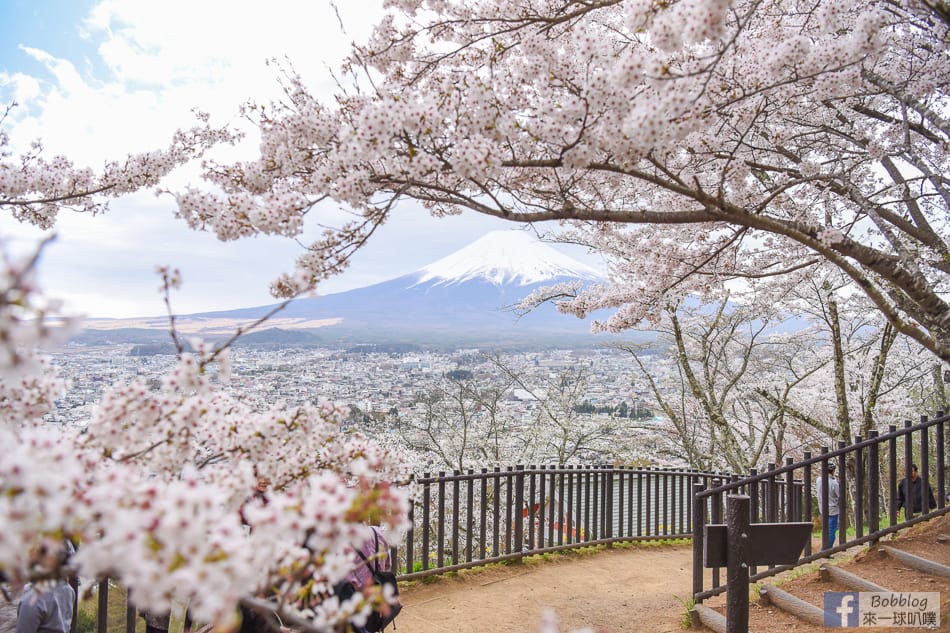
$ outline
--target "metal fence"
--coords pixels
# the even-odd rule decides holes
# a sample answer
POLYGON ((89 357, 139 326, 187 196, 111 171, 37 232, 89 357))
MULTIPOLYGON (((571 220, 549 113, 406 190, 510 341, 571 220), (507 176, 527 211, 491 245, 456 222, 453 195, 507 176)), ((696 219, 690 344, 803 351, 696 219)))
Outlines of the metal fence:
MULTIPOLYGON (((939 411, 933 421, 923 416, 919 424, 905 423, 901 430, 892 425, 884 435, 872 430, 867 439, 857 436, 850 446, 841 440, 834 451, 824 446, 817 456, 807 452, 799 463, 789 458, 781 468, 771 463, 763 474, 752 471, 748 477, 741 479, 735 477, 694 484, 692 515, 700 518, 692 524, 693 554, 693 597, 698 602, 727 590, 720 580, 721 568, 713 568, 710 588, 704 587, 704 525, 722 523, 726 497, 730 494, 749 495, 752 523, 812 522, 815 513, 821 516, 821 544, 814 553, 810 540, 797 564, 750 570, 750 581, 756 581, 857 545, 876 541, 885 535, 947 512, 948 483, 945 465, 948 416, 939 411), (829 537, 827 483, 817 476, 828 471, 828 463, 835 463, 840 492, 838 514, 838 545, 831 546, 829 537), (921 512, 915 512, 912 503, 900 513, 897 507, 900 481, 910 482, 912 464, 918 464, 923 495, 921 512), (823 488, 821 509, 815 505, 817 485, 823 488), (931 507, 927 488, 933 488, 935 507, 931 507)), ((903 499, 911 499, 910 491, 905 489, 903 499)))
MULTIPOLYGON (((769 464, 764 472, 751 471, 748 477, 683 469, 597 466, 521 466, 424 475, 413 480, 415 495, 410 510, 410 527, 403 541, 392 545, 391 553, 399 579, 408 580, 538 554, 612 543, 656 539, 693 539, 693 596, 698 602, 725 591, 720 568, 712 568, 710 587, 704 586, 704 526, 722 522, 728 494, 749 495, 751 522, 776 523, 810 521, 815 514, 821 515, 821 545, 814 549, 810 541, 797 564, 749 570, 752 582, 859 544, 874 541, 887 534, 949 511, 946 460, 946 428, 950 417, 939 412, 933 421, 923 417, 917 426, 907 421, 901 430, 892 425, 884 435, 873 430, 866 439, 857 436, 850 446, 840 441, 835 451, 823 446, 817 456, 806 452, 799 463, 788 458, 783 466, 769 464), (839 545, 829 544, 827 494, 823 494, 823 509, 815 505, 815 487, 824 485, 818 477, 832 461, 836 466, 839 489, 839 545), (898 481, 910 478, 910 464, 917 463, 924 491, 933 486, 936 505, 932 509, 925 493, 922 512, 897 512, 898 481)), ((98 613, 106 613, 109 584, 103 581, 98 588, 98 613)), ((126 632, 133 633, 136 623, 134 606, 122 611, 126 632)), ((109 628, 105 618, 98 616, 96 631, 105 633, 109 628)))
POLYGON ((599 466, 518 466, 488 470, 427 474, 415 480, 416 496, 410 511, 411 526, 402 544, 391 551, 400 579, 417 578, 530 555, 616 542, 657 539, 690 538, 692 521, 690 493, 696 483, 707 485, 720 474, 678 469, 599 466))

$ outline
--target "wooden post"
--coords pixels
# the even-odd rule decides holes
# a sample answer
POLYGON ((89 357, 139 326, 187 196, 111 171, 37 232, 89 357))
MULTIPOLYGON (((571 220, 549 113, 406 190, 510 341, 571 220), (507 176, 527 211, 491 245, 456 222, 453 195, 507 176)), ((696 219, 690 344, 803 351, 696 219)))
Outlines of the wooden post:
MULTIPOLYGON (((904 476, 903 480, 905 483, 903 491, 904 495, 904 500, 905 522, 910 521, 913 517, 914 513, 913 508, 913 500, 911 496, 911 475, 913 460, 913 433, 908 430, 904 436, 904 476)), ((910 429, 912 425, 911 421, 905 419, 904 424, 904 429, 910 429)))
MULTIPOLYGON (((880 494, 879 488, 880 484, 879 444, 876 442, 869 445, 868 456, 868 503, 869 533, 877 532, 880 528, 880 508, 879 504, 880 494)), ((874 440, 879 436, 878 431, 873 429, 868 431, 868 438, 874 440)), ((872 543, 873 545, 878 541, 875 539, 872 543)))
MULTIPOLYGON (((929 468, 930 464, 929 453, 929 438, 930 428, 926 427, 920 430, 920 460, 919 477, 921 481, 922 514, 926 514, 933 510, 930 506, 929 499, 930 481, 929 468)), ((921 415, 920 420, 921 424, 925 424, 928 420, 927 415, 921 415)))
POLYGON ((514 516, 515 520, 514 531, 514 548, 517 553, 522 553, 524 549, 524 522, 523 518, 524 498, 524 471, 525 467, 522 465, 515 465, 515 485, 514 516))
MULTIPOLYGON (((854 486, 855 492, 854 517, 855 537, 859 538, 863 537, 866 518, 865 513, 865 505, 864 501, 868 491, 866 479, 866 464, 864 460, 865 453, 860 447, 855 450, 855 465, 854 486)), ((854 444, 860 444, 862 440, 861 435, 855 435, 854 444)), ((867 523, 870 527, 871 523, 868 519, 867 523)), ((869 528, 870 532, 875 528, 869 528)))
POLYGON ((705 499, 697 495, 706 488, 701 481, 695 481, 692 486, 692 508, 693 564, 692 568, 693 576, 692 582, 694 596, 703 591, 703 533, 706 515, 705 511, 706 503, 705 499))
POLYGON ((97 626, 97 633, 108 633, 108 602, 109 584, 108 580, 104 580, 98 583, 97 626))
POLYGON ((748 633, 749 599, 749 578, 748 567, 745 562, 750 525, 749 517, 750 499, 745 495, 727 495, 726 519, 728 548, 727 553, 727 633, 748 633))
POLYGON ((423 511, 422 524, 422 540, 421 553, 422 571, 429 570, 430 532, 430 504, 431 498, 430 473, 424 473, 423 478, 425 481, 423 489, 423 498, 422 507, 423 511))
POLYGON ((446 475, 444 471, 438 472, 437 497, 437 543, 436 558, 437 568, 442 569, 445 565, 444 559, 446 540, 445 528, 446 524, 445 507, 446 498, 445 489, 445 481, 446 475))
MULTIPOLYGON (((812 522, 812 486, 811 463, 805 465, 803 473, 803 503, 804 501, 803 513, 800 519, 801 521, 812 522)), ((809 556, 812 552, 811 540, 810 537, 806 543, 804 552, 805 556, 809 556)), ((803 459, 807 461, 811 459, 811 452, 806 450, 803 454, 803 459)))

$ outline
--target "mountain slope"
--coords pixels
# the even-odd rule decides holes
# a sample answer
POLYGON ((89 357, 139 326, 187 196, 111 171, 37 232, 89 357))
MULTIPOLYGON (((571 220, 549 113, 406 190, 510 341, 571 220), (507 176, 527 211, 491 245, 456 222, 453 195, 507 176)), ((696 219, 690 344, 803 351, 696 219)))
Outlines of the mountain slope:
MULTIPOLYGON (((298 299, 281 311, 268 325, 283 329, 317 328, 323 341, 382 341, 403 340, 480 343, 498 341, 593 343, 604 338, 590 335, 590 321, 558 313, 553 305, 545 305, 520 318, 509 308, 539 287, 572 280, 588 283, 603 280, 600 272, 559 252, 523 231, 494 231, 460 250, 413 273, 374 285, 315 298, 298 299)), ((193 326, 200 335, 202 325, 238 323, 259 318, 272 309, 272 305, 180 316, 177 323, 183 328, 193 326)))
POLYGON ((524 231, 493 231, 458 251, 427 266, 420 270, 418 283, 432 282, 442 285, 460 284, 476 280, 500 286, 505 285, 523 286, 532 285, 564 278, 573 279, 600 280, 604 277, 599 271, 575 260, 536 239, 524 231))

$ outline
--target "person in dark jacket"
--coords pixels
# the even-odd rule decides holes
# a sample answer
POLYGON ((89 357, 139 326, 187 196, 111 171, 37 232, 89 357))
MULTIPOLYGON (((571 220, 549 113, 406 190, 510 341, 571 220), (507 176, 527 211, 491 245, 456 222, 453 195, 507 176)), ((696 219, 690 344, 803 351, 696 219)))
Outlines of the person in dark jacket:
MULTIPOLYGON (((923 512, 923 483, 918 474, 918 468, 916 464, 912 464, 911 469, 911 478, 909 484, 909 495, 912 502, 912 510, 915 514, 923 512)), ((898 499, 897 510, 908 507, 907 495, 908 483, 906 478, 901 480, 898 486, 898 499)), ((928 511, 936 508, 936 502, 932 487, 928 485, 928 511)))

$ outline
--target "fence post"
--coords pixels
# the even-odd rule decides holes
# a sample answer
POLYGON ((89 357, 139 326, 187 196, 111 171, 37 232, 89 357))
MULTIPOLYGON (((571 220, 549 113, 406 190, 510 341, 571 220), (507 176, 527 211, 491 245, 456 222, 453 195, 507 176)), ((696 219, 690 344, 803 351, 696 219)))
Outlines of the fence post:
POLYGON ((406 573, 412 573, 414 564, 413 558, 414 556, 414 545, 415 523, 414 519, 415 515, 415 500, 411 499, 409 504, 408 515, 408 527, 406 535, 406 573))
MULTIPOLYGON (((946 489, 944 460, 945 458, 944 433, 944 422, 941 421, 935 425, 935 438, 937 457, 937 486, 938 490, 937 503, 937 507, 941 509, 945 507, 947 490, 946 489)), ((936 418, 942 417, 942 413, 938 412, 936 418)))
POLYGON ((664 468, 661 476, 662 478, 662 494, 663 512, 662 516, 663 526, 662 532, 664 536, 670 534, 670 507, 669 484, 669 478, 668 469, 664 468))
MULTIPOLYGON (((774 523, 779 521, 779 503, 778 486, 775 471, 777 466, 773 461, 767 464, 767 471, 769 474, 766 480, 766 521, 770 523, 774 523)), ((769 563, 767 568, 772 569, 774 565, 769 563)))
POLYGON ((467 526, 465 558, 466 562, 471 562, 473 558, 475 534, 474 527, 474 469, 468 469, 468 474, 466 495, 467 509, 467 526))
MULTIPOLYGON (((126 625, 125 629, 126 633, 135 633, 137 616, 137 610, 133 604, 128 599, 128 595, 127 595, 126 618, 126 625)), ((74 627, 76 623, 74 619, 73 625, 74 627)), ((190 630, 191 626, 186 630, 190 630)), ((78 605, 78 598, 76 601, 78 605)), ((79 595, 77 591, 77 596, 79 595)), ((75 633, 75 631, 71 632, 75 633)))
MULTIPOLYGON (((847 492, 848 488, 847 479, 847 472, 845 460, 845 453, 840 453, 837 458, 837 467, 839 490, 838 529, 837 539, 839 545, 843 544, 847 542, 847 528, 848 524, 847 507, 847 492)), ((847 442, 839 439, 836 446, 839 450, 843 449, 847 446, 847 442)))
POLYGON ((437 523, 437 564, 438 568, 444 567, 445 542, 445 472, 441 470, 438 474, 437 497, 437 523))
POLYGON ((741 495, 728 495, 726 512, 727 516, 727 604, 726 627, 727 633, 747 633, 749 612, 749 570, 745 561, 750 526, 749 517, 749 497, 741 495))
MULTIPOLYGON (((855 526, 855 538, 861 538, 864 534, 864 523, 865 519, 864 512, 865 509, 864 498, 867 491, 866 485, 864 454, 864 450, 858 447, 855 451, 855 526)), ((862 440, 861 435, 855 435, 854 440, 854 444, 860 444, 862 440)))
POLYGON ((767 518, 767 522, 777 522, 778 518, 778 503, 776 477, 774 473, 777 465, 773 462, 767 463, 767 470, 769 473, 767 480, 767 505, 766 510, 767 518))
MULTIPOLYGON (((802 521, 812 522, 812 486, 811 463, 805 465, 803 475, 803 514, 802 521)), ((805 557, 811 555, 812 544, 810 537, 806 542, 804 553, 805 557)), ((811 459, 811 452, 806 450, 803 454, 803 460, 807 461, 811 459)))
POLYGON ((97 633, 108 633, 108 604, 109 582, 107 579, 98 583, 98 595, 97 628, 97 633))
POLYGON ((527 544, 528 550, 534 550, 536 546, 536 542, 537 511, 541 509, 539 505, 536 510, 537 486, 537 465, 531 465, 527 468, 531 471, 527 476, 528 482, 528 497, 526 505, 527 511, 527 520, 526 524, 527 532, 527 544))
POLYGON ((896 485, 898 480, 897 475, 897 441, 894 435, 898 428, 894 425, 889 425, 889 433, 892 437, 888 440, 888 506, 889 526, 895 526, 897 521, 896 516, 897 512, 896 507, 896 485))
POLYGON ((574 502, 574 506, 576 527, 578 537, 574 542, 581 542, 590 538, 589 523, 583 512, 582 495, 584 491, 584 478, 580 466, 577 466, 574 481, 576 488, 576 493, 574 502))
MULTIPOLYGON (((649 531, 648 523, 644 522, 643 513, 643 470, 638 468, 637 473, 637 536, 643 536, 643 530, 645 529, 649 531)), ((647 479, 647 487, 649 488, 650 483, 647 479)), ((651 510, 647 505, 647 513, 651 510)))
POLYGON ((692 496, 696 479, 691 469, 689 469, 685 478, 686 491, 684 497, 686 499, 685 508, 685 522, 683 526, 683 532, 691 531, 692 527, 692 496))
MULTIPOLYGON (((711 509, 709 523, 716 524, 722 523, 722 492, 717 492, 711 496, 711 509)), ((712 588, 717 588, 721 585, 720 576, 720 568, 714 567, 712 573, 712 588)), ((713 478, 711 482, 712 488, 718 488, 722 483, 719 478, 713 478)))
POLYGON ((502 554, 501 534, 500 527, 502 522, 500 501, 501 493, 501 489, 500 466, 494 466, 492 484, 493 484, 492 505, 493 516, 492 553, 493 556, 498 556, 502 554))
POLYGON ((705 488, 703 483, 698 481, 693 483, 691 491, 692 495, 691 505, 692 509, 693 560, 692 572, 693 596, 697 595, 703 591, 703 533, 705 521, 705 499, 698 496, 705 488))
POLYGON ((504 549, 506 554, 511 554, 514 548, 512 534, 514 527, 515 519, 515 515, 520 515, 520 509, 514 513, 515 503, 514 483, 513 466, 507 466, 505 472, 506 499, 505 506, 505 518, 504 549))
MULTIPOLYGON (((790 469, 785 472, 785 497, 784 520, 791 523, 794 519, 794 514, 795 510, 794 499, 795 488, 793 484, 793 470, 790 469)), ((794 461, 791 457, 786 457, 785 462, 785 467, 791 467, 794 461)))
POLYGON ((820 506, 819 511, 821 516, 822 524, 821 532, 822 534, 822 550, 828 549, 830 545, 829 534, 829 487, 828 460, 826 455, 829 451, 829 447, 821 447, 820 451, 823 457, 820 463, 819 482, 820 480, 820 506))
MULTIPOLYGON (((488 492, 488 468, 481 468, 480 491, 479 541, 479 546, 478 555, 480 559, 485 559, 487 550, 487 514, 488 492)), ((493 496, 498 494, 496 489, 493 496)))
MULTIPOLYGON (((607 465, 604 472, 605 482, 604 488, 605 490, 604 500, 605 512, 605 523, 604 536, 609 539, 612 539, 614 535, 613 527, 614 509, 614 488, 613 484, 614 472, 611 466, 607 465)), ((612 542, 607 542, 607 548, 612 547, 612 542)))
POLYGON ((431 532, 430 523, 431 482, 429 480, 430 474, 425 472, 423 476, 425 483, 423 489, 423 509, 422 530, 423 528, 421 557, 422 561, 422 570, 429 570, 429 552, 431 532))
POLYGON ((524 524, 523 518, 524 498, 524 465, 515 465, 515 481, 514 524, 514 542, 513 546, 519 554, 523 552, 524 546, 523 530, 524 524))
MULTIPOLYGON (((756 481, 746 485, 746 493, 750 498, 750 519, 752 523, 759 522, 760 511, 759 496, 759 483, 756 481)), ((758 470, 755 468, 750 468, 748 477, 753 478, 758 475, 758 470)))
MULTIPOLYGON (((869 446, 868 455, 868 501, 869 533, 877 532, 880 528, 879 493, 880 482, 879 481, 879 444, 875 441, 869 446)), ((876 430, 869 430, 868 437, 871 440, 876 440, 879 434, 876 430)), ((876 544, 877 538, 871 543, 876 544)))
POLYGON ((625 501, 624 497, 625 493, 625 467, 621 465, 613 477, 617 479, 617 504, 616 508, 617 520, 617 535, 621 537, 629 535, 629 528, 625 531, 624 527, 625 507, 625 501))
POLYGON ((453 470, 452 493, 452 518, 451 555, 452 565, 457 565, 459 561, 460 514, 461 513, 460 504, 460 479, 461 471, 453 470))
MULTIPOLYGON (((919 476, 921 480, 922 514, 925 514, 934 509, 930 507, 928 490, 930 490, 929 460, 929 436, 930 430, 928 426, 920 430, 921 458, 920 463, 919 476)), ((925 424, 928 420, 927 415, 922 415, 920 419, 921 424, 925 424)))
POLYGON ((904 429, 908 431, 904 434, 904 481, 905 483, 903 492, 904 498, 905 521, 911 520, 913 516, 913 505, 911 497, 911 469, 913 462, 913 433, 909 430, 912 426, 911 420, 904 420, 904 429))

